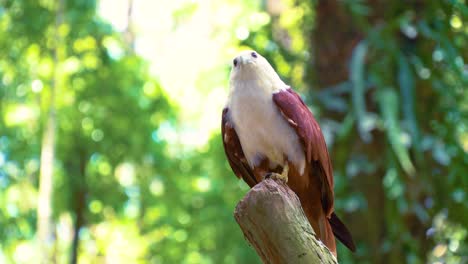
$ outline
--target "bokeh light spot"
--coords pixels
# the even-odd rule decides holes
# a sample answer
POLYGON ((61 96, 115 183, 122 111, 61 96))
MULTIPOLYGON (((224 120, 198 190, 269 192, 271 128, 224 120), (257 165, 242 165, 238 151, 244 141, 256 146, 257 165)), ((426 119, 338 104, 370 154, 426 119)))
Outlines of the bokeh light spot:
POLYGON ((5 121, 8 127, 9 126, 18 125, 32 120, 36 118, 38 114, 33 108, 27 105, 21 104, 23 105, 17 105, 12 107, 8 109, 7 110, 5 118, 5 121))
POLYGON ((101 212, 103 207, 102 202, 98 200, 94 200, 89 204, 89 208, 92 213, 97 214, 101 212))
POLYGON ((246 40, 249 36, 250 33, 249 30, 245 27, 242 26, 236 29, 236 37, 240 40, 246 40))
POLYGON ((186 240, 188 236, 186 231, 184 230, 176 230, 178 231, 174 232, 174 237, 177 242, 182 242, 186 241, 186 240))
POLYGON ((210 190, 211 186, 211 181, 208 179, 204 177, 200 177, 195 180, 195 187, 198 191, 202 192, 206 192, 210 190))
POLYGON ((38 93, 42 91, 43 87, 43 84, 41 80, 36 79, 36 80, 33 81, 31 85, 31 88, 34 93, 38 93))
POLYGON ((190 223, 191 219, 191 216, 189 214, 183 213, 179 215, 178 218, 179 223, 183 224, 181 225, 185 225, 189 223, 190 223))
POLYGON ((133 184, 135 180, 135 170, 134 166, 130 163, 123 163, 118 165, 115 171, 115 175, 117 179, 122 186, 129 186, 133 184))
POLYGON ((443 244, 438 244, 433 250, 433 254, 434 256, 440 258, 438 257, 442 257, 445 254, 447 250, 447 246, 443 244))
POLYGON ((111 165, 107 162, 103 161, 101 161, 98 166, 98 170, 100 174, 105 175, 109 175, 112 169, 111 165))
POLYGON ((455 15, 453 15, 450 20, 450 25, 455 29, 459 29, 461 28, 463 24, 461 18, 459 16, 455 15))
POLYGON ((98 129, 94 129, 91 135, 91 137, 92 139, 97 142, 102 140, 104 138, 104 134, 102 130, 98 129))
POLYGON ((159 179, 155 179, 151 182, 150 187, 150 192, 155 196, 160 196, 164 194, 164 186, 163 182, 159 179))
POLYGON ((82 122, 80 123, 82 123, 82 127, 84 130, 85 131, 91 131, 93 129, 94 125, 94 123, 92 119, 88 117, 84 117, 86 118, 83 118, 82 122))

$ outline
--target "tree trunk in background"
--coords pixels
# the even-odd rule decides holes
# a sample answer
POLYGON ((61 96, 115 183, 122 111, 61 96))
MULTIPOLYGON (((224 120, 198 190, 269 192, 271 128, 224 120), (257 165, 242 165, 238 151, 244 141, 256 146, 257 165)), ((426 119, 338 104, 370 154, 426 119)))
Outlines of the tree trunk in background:
POLYGON ((53 183, 53 175, 55 151, 56 126, 57 126, 55 103, 55 94, 60 77, 58 64, 59 62, 59 52, 60 41, 59 28, 63 21, 63 0, 59 0, 57 8, 55 31, 55 46, 53 51, 54 63, 54 76, 50 86, 50 93, 48 113, 42 139, 40 166, 40 173, 38 197, 37 218, 37 235, 41 257, 41 262, 46 263, 51 263, 55 262, 53 256, 54 234, 54 226, 52 220, 52 205, 53 183))
MULTIPOLYGON (((316 8, 317 14, 315 28, 311 37, 311 46, 313 57, 313 64, 314 68, 310 70, 310 75, 306 78, 313 79, 319 85, 319 89, 326 89, 349 80, 349 62, 355 47, 365 34, 358 27, 357 23, 353 19, 349 11, 345 10, 342 3, 334 0, 318 1, 316 8)), ((356 177, 347 179, 350 188, 363 192, 367 202, 367 210, 354 213, 345 217, 344 212, 338 212, 345 220, 357 244, 361 241, 366 241, 370 246, 365 253, 371 259, 371 263, 387 263, 386 256, 382 254, 382 241, 385 235, 386 226, 385 215, 385 199, 382 179, 385 173, 384 168, 378 167, 372 174, 359 173, 356 177)), ((369 157, 381 157, 381 152, 385 147, 385 138, 383 134, 378 132, 373 132, 373 144, 365 144, 356 133, 334 144, 331 155, 335 159, 332 160, 335 171, 341 171, 342 175, 346 176, 347 161, 354 155, 369 157)), ((344 120, 344 115, 335 113, 326 113, 326 117, 340 121, 344 120)))
POLYGON ((39 242, 41 257, 44 263, 48 263, 52 262, 52 250, 54 241, 52 217, 52 207, 51 203, 52 199, 53 181, 53 171, 54 151, 55 133, 56 121, 55 110, 51 102, 45 130, 43 136, 41 154, 40 176, 37 215, 37 235, 39 242))
POLYGON ((323 0, 318 2, 316 9, 316 22, 311 41, 311 46, 314 62, 314 69, 311 71, 316 75, 315 80, 321 89, 335 85, 348 80, 348 64, 353 50, 357 43, 361 40, 363 35, 353 23, 350 13, 343 9, 342 5, 335 0, 325 1, 323 0))
POLYGON ((123 36, 125 41, 128 46, 128 47, 132 53, 135 51, 135 35, 133 23, 133 10, 134 0, 128 0, 127 13, 127 25, 123 33, 123 36))
POLYGON ((79 239, 79 234, 80 230, 85 224, 86 195, 87 191, 86 182, 86 176, 87 156, 85 150, 82 150, 77 152, 79 156, 79 177, 78 177, 73 190, 74 203, 73 208, 75 214, 75 218, 73 230, 73 238, 71 251, 71 255, 70 264, 76 264, 78 259, 79 239))

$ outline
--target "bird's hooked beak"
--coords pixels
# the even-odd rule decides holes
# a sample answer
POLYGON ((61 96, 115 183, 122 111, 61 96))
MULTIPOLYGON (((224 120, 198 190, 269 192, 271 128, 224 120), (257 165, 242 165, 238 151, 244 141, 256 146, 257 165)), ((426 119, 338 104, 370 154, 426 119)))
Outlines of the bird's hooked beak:
POLYGON ((245 52, 234 58, 233 63, 234 67, 239 67, 243 65, 253 64, 258 57, 258 54, 254 51, 250 51, 252 52, 245 52))
MULTIPOLYGON (((247 82, 262 83, 268 89, 276 90, 281 89, 287 86, 281 79, 266 59, 256 52, 257 51, 249 50, 248 51, 244 51, 239 54, 233 59, 230 77, 230 83, 233 88, 237 86, 238 82, 247 82)), ((242 87, 253 87, 250 83, 249 85, 239 85, 242 87)))
POLYGON ((247 55, 241 55, 240 57, 239 55, 240 64, 244 65, 245 64, 253 63, 252 57, 247 55))

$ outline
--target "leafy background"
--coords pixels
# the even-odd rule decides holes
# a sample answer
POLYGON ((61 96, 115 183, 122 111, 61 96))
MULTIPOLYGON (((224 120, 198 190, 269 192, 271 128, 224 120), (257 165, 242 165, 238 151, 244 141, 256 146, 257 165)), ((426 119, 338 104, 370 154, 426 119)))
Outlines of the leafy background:
POLYGON ((260 263, 259 259, 246 242, 232 216, 233 209, 249 188, 234 177, 225 159, 219 133, 220 113, 227 95, 230 61, 241 49, 254 49, 267 57, 285 81, 299 91, 321 124, 331 153, 336 181, 336 210, 352 231, 358 248, 353 255, 340 244, 337 249, 342 263, 468 263, 468 127, 468 38, 468 9, 465 0, 423 1, 320 1, 296 0, 232 1, 56 0, 0 0, 0 172, 0 263, 111 263, 260 263))

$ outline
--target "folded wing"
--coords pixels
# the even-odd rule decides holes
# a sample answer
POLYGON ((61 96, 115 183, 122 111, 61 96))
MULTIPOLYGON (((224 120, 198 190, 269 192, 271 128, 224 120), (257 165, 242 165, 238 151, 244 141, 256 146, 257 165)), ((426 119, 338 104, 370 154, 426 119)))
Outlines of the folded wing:
POLYGON ((248 164, 241 146, 240 141, 236 132, 233 124, 230 120, 229 108, 224 108, 222 115, 222 125, 221 127, 224 149, 230 165, 232 169, 238 178, 242 178, 251 188, 257 183, 252 170, 248 164))
POLYGON ((327 217, 330 218, 333 211, 334 199, 334 195, 333 190, 334 184, 331 163, 325 141, 321 130, 317 122, 308 108, 298 94, 291 89, 289 89, 279 91, 273 95, 273 99, 279 110, 284 117, 295 130, 300 140, 306 155, 306 162, 309 163, 314 170, 308 177, 315 177, 318 175, 320 184, 322 207, 327 217))

